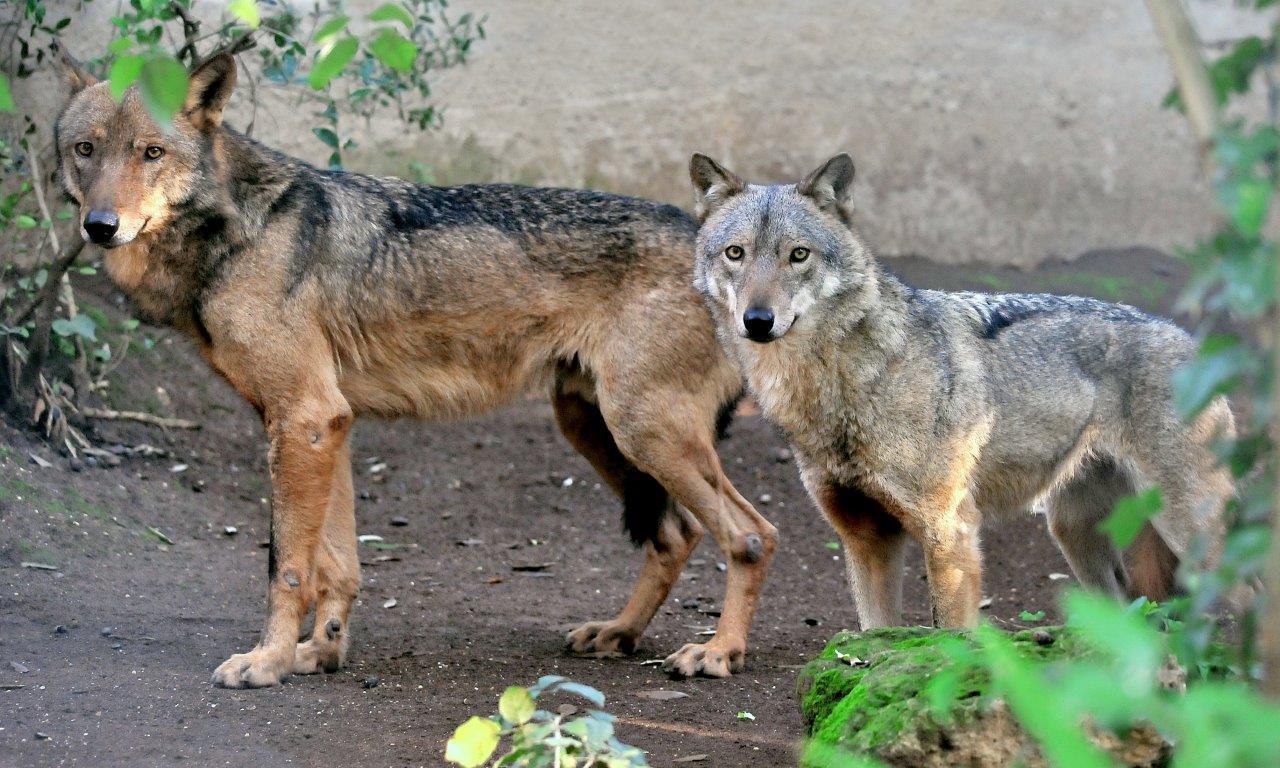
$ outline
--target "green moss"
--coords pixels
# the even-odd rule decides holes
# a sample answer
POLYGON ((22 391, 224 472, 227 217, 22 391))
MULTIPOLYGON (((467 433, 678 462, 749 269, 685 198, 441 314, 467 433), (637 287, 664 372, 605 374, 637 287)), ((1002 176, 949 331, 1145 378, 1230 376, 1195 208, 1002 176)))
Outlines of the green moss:
MULTIPOLYGON (((878 629, 861 634, 842 632, 800 674, 800 700, 808 734, 816 741, 857 753, 872 754, 905 739, 928 741, 936 738, 941 729, 968 722, 985 707, 990 679, 980 665, 973 663, 982 651, 968 633, 919 627, 878 629)), ((1034 630, 1011 634, 1014 646, 1024 658, 1050 661, 1078 657, 1087 652, 1077 638, 1059 628, 1047 627, 1052 642, 1044 645, 1036 641, 1034 630)))

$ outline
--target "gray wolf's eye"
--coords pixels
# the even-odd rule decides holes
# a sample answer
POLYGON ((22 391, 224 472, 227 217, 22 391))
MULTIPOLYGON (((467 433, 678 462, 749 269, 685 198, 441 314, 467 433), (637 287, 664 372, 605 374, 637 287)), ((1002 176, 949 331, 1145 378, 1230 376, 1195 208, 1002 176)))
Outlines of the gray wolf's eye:
POLYGON ((150 160, 154 160, 158 159, 164 155, 164 148, 153 145, 147 147, 144 152, 145 157, 150 160))
POLYGON ((88 157, 92 155, 93 149, 93 145, 89 142, 80 142, 75 144, 74 149, 77 154, 82 157, 88 157))
POLYGON ((743 248, 737 245, 730 245, 725 249, 724 254, 727 259, 735 261, 742 259, 744 255, 744 251, 743 248))
POLYGON ((790 257, 791 261, 797 263, 804 262, 810 256, 810 249, 803 247, 797 247, 792 250, 790 257))

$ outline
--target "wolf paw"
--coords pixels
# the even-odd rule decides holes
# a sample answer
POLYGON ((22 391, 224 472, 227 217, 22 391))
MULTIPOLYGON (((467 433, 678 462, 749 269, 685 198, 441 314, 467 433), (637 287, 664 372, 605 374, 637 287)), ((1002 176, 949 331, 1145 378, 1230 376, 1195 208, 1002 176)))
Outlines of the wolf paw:
POLYGON ((745 645, 741 643, 727 642, 718 642, 714 637, 710 642, 703 644, 687 644, 664 660, 662 669, 674 678, 685 678, 697 676, 724 678, 742 669, 745 661, 745 645))
POLYGON ((336 642, 318 641, 314 638, 298 644, 295 653, 292 668, 292 673, 302 675, 315 674, 322 671, 328 673, 336 672, 344 665, 343 650, 340 644, 336 642))
POLYGON ((215 686, 230 688, 258 688, 278 685, 290 671, 293 659, 291 653, 281 653, 273 649, 256 648, 248 653, 235 654, 222 663, 213 673, 211 681, 215 686))
POLYGON ((634 653, 638 645, 640 633, 632 628, 611 622, 588 622, 566 635, 566 647, 573 653, 605 658, 618 657, 634 653))

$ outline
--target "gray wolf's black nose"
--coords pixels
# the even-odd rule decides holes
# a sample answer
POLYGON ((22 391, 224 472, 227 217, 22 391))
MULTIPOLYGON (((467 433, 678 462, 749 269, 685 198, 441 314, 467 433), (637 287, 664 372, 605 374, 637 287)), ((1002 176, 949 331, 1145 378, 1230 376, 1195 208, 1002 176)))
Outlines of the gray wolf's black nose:
POLYGON ((760 342, 771 340, 771 333, 775 320, 773 311, 767 308, 751 307, 744 312, 743 321, 748 338, 760 342))
POLYGON ((92 243, 101 245, 110 242, 118 230, 119 224, 119 219, 116 213, 109 211, 102 211, 92 210, 85 216, 84 229, 92 243))

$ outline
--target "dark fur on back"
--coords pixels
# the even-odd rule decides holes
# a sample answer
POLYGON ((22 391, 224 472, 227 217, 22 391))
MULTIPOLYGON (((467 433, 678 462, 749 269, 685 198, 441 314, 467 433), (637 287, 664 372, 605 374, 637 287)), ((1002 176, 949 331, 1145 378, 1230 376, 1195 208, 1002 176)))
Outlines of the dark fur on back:
POLYGON ((1004 329, 1020 321, 1053 313, 1065 313, 1084 314, 1115 322, 1155 322, 1159 320, 1130 306, 1083 297, 1042 294, 990 294, 974 292, 959 292, 948 294, 951 298, 960 302, 976 314, 982 333, 986 338, 993 339, 1004 329))
POLYGON ((529 187, 505 184, 436 187, 342 171, 322 170, 269 148, 229 128, 222 136, 224 153, 202 153, 203 162, 212 166, 221 157, 227 168, 203 167, 199 183, 185 199, 172 201, 175 223, 160 236, 170 243, 190 242, 200 247, 156 249, 198 255, 167 266, 181 277, 170 315, 153 318, 156 322, 201 328, 200 313, 204 295, 221 287, 222 266, 275 221, 287 217, 297 218, 303 244, 290 255, 290 293, 308 279, 319 279, 357 307, 390 290, 404 299, 427 301, 440 286, 426 243, 439 238, 456 238, 470 229, 511 239, 524 263, 515 265, 567 279, 591 276, 594 280, 620 281, 643 244, 638 237, 693 241, 697 223, 678 207, 594 191, 529 187))

